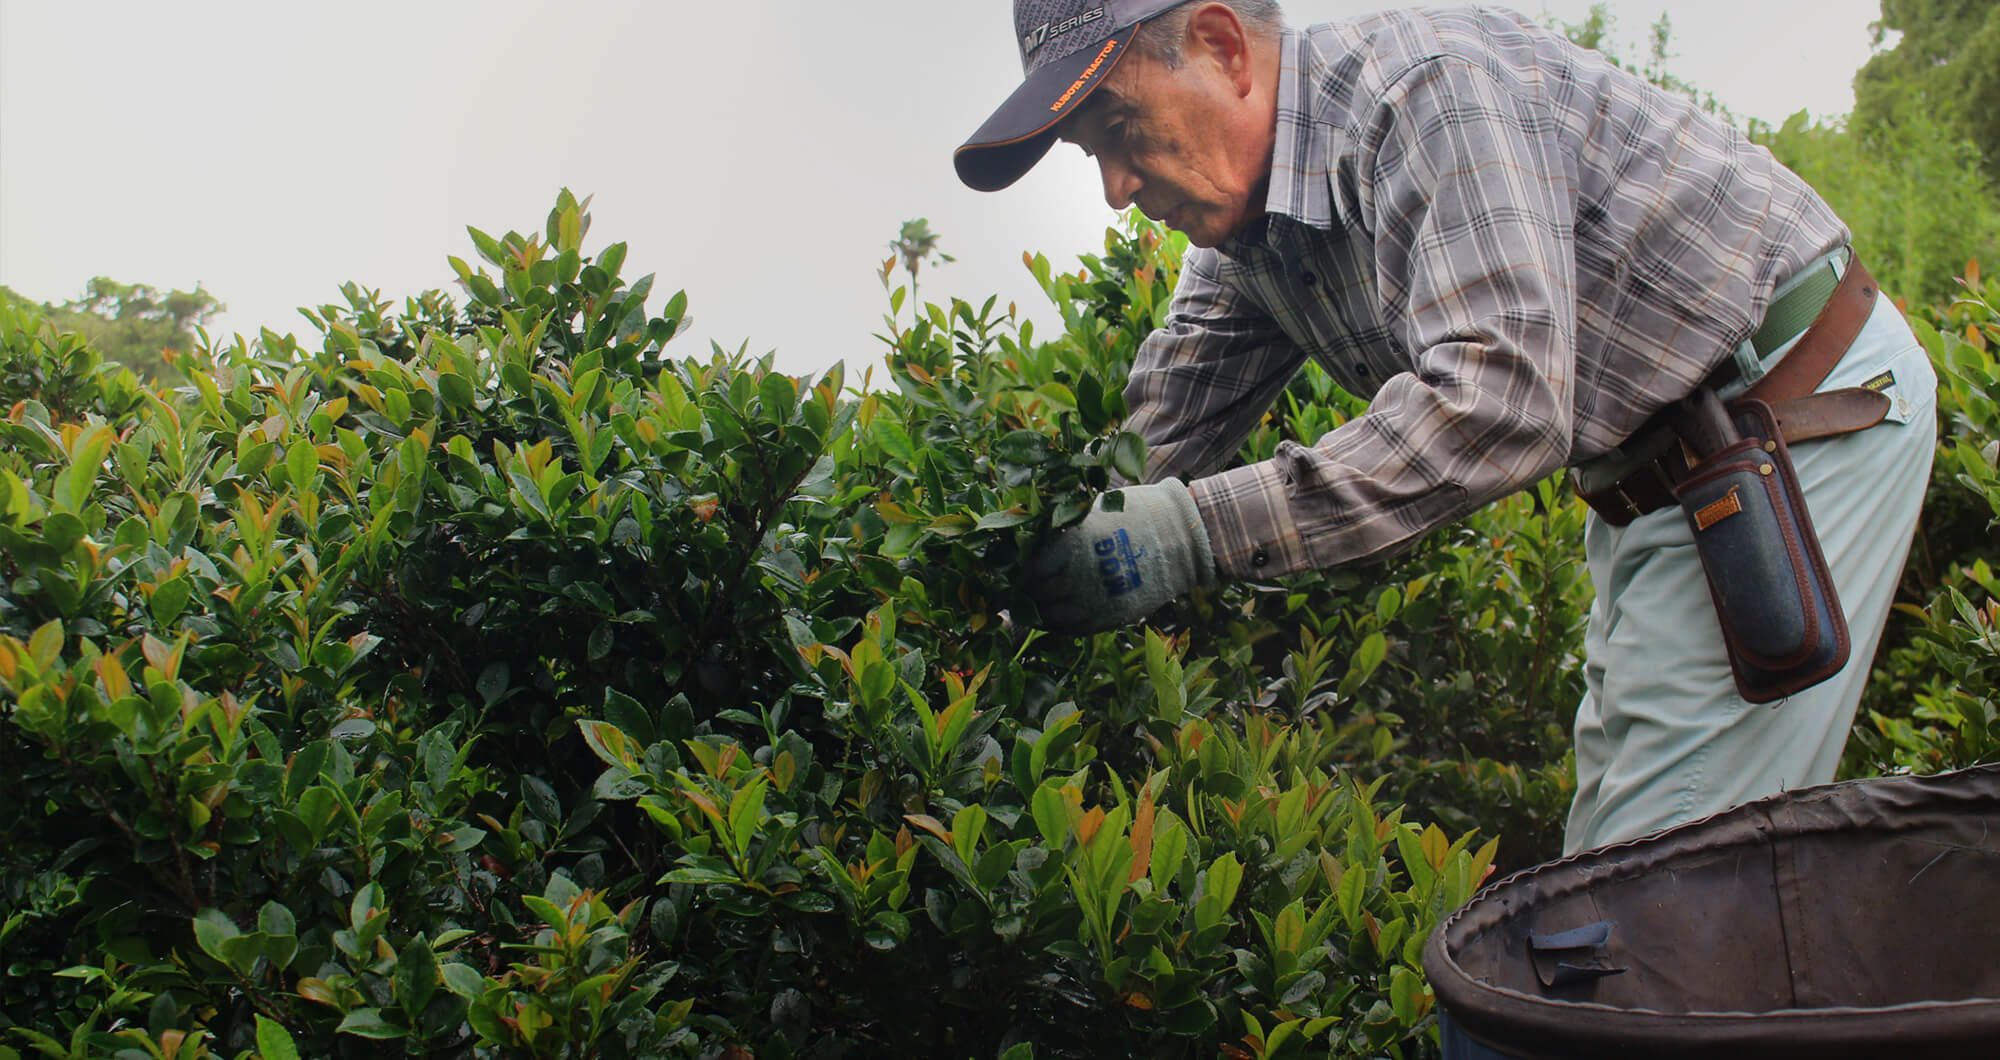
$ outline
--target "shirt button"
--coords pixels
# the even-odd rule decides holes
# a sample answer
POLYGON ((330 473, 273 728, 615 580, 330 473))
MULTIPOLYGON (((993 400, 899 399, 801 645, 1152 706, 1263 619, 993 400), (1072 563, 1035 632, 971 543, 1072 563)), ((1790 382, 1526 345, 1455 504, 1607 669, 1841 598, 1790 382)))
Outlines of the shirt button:
POLYGON ((1305 286, 1310 287, 1315 286, 1317 282, 1317 277, 1315 273, 1308 271, 1301 275, 1301 281, 1305 286))
POLYGON ((1270 561, 1270 557, 1268 553, 1265 549, 1259 548, 1253 554, 1251 558, 1252 565, 1259 568, 1267 566, 1270 561))
POLYGON ((1354 367, 1357 374, 1361 377, 1365 378, 1371 375, 1371 370, 1367 364, 1358 362, 1354 367))

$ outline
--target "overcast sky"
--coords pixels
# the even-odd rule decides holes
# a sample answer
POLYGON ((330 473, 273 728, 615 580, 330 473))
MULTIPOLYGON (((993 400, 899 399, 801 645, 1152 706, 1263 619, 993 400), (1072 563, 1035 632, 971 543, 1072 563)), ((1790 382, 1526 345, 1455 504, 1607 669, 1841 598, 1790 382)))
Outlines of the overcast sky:
MULTIPOLYGON (((353 279, 398 297, 453 281, 445 256, 475 257, 464 228, 538 230, 560 187, 596 196, 587 251, 628 241, 627 277, 658 272, 653 306, 685 287, 696 325, 669 348, 683 356, 703 352, 709 340, 779 352, 779 365, 795 373, 876 360, 884 296, 875 272, 902 220, 925 215, 957 262, 924 274, 924 297, 999 295, 1036 317, 1047 313, 1019 258, 1032 249, 1073 268, 1076 254, 1099 249, 1110 214, 1088 161, 1064 147, 1008 192, 982 196, 956 182, 949 154, 1021 78, 1006 0, 630 0, 346 0, 331 2, 0 0, 0 282, 40 301, 76 298, 94 274, 170 288, 201 285, 229 304, 220 331, 307 331, 295 307, 337 300, 340 283, 353 279)), ((1612 0, 1616 40, 1635 51, 1662 11, 1673 19, 1677 71, 1742 115, 1776 122, 1801 109, 1832 116, 1852 108, 1851 74, 1866 59, 1877 0, 1612 0)), ((1299 26, 1385 6, 1351 0, 1287 0, 1288 20, 1299 26)), ((1521 0, 1521 9, 1580 21, 1589 0, 1521 0)))

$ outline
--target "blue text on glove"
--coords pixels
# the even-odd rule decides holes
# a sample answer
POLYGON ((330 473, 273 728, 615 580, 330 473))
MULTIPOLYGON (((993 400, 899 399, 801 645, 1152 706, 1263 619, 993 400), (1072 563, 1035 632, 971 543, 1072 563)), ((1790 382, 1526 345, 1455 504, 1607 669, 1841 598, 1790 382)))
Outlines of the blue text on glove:
POLYGON ((1126 530, 1120 529, 1109 536, 1096 541, 1093 547, 1097 560, 1097 569, 1107 597, 1118 597, 1139 588, 1143 582, 1136 562, 1146 554, 1144 549, 1134 547, 1126 530))

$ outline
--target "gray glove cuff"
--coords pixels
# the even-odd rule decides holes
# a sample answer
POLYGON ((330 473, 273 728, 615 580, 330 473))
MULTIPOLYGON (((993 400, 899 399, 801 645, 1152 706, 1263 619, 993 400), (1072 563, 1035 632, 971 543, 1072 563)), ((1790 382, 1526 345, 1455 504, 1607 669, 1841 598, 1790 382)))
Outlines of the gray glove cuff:
POLYGON ((1163 524, 1183 527, 1185 531, 1176 541, 1174 535, 1161 534, 1160 547, 1181 584, 1190 587, 1209 587, 1219 581, 1212 546, 1197 504, 1190 489, 1179 478, 1166 478, 1155 484, 1156 489, 1124 489, 1128 510, 1138 510, 1157 505, 1158 512, 1145 512, 1163 524), (1135 505, 1135 492, 1142 496, 1135 505))

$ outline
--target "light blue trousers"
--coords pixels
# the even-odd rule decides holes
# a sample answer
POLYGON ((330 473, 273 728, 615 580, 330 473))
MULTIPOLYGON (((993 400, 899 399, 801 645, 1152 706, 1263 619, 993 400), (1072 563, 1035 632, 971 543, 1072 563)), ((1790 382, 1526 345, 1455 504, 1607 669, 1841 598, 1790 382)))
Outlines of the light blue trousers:
POLYGON ((1791 454, 1851 631, 1851 660, 1834 678, 1774 704, 1748 704, 1735 691, 1723 640, 1685 516, 1677 506, 1653 512, 1620 529, 1590 515, 1586 532, 1587 563, 1597 593, 1586 638, 1586 691, 1574 725, 1578 786, 1565 836, 1565 854, 1634 838, 1784 790, 1832 781, 1897 586, 1927 484, 1935 441, 1936 381, 1926 354, 1893 304, 1885 296, 1821 390, 1860 385, 1891 374, 1889 420, 1866 431, 1796 445, 1791 454))

